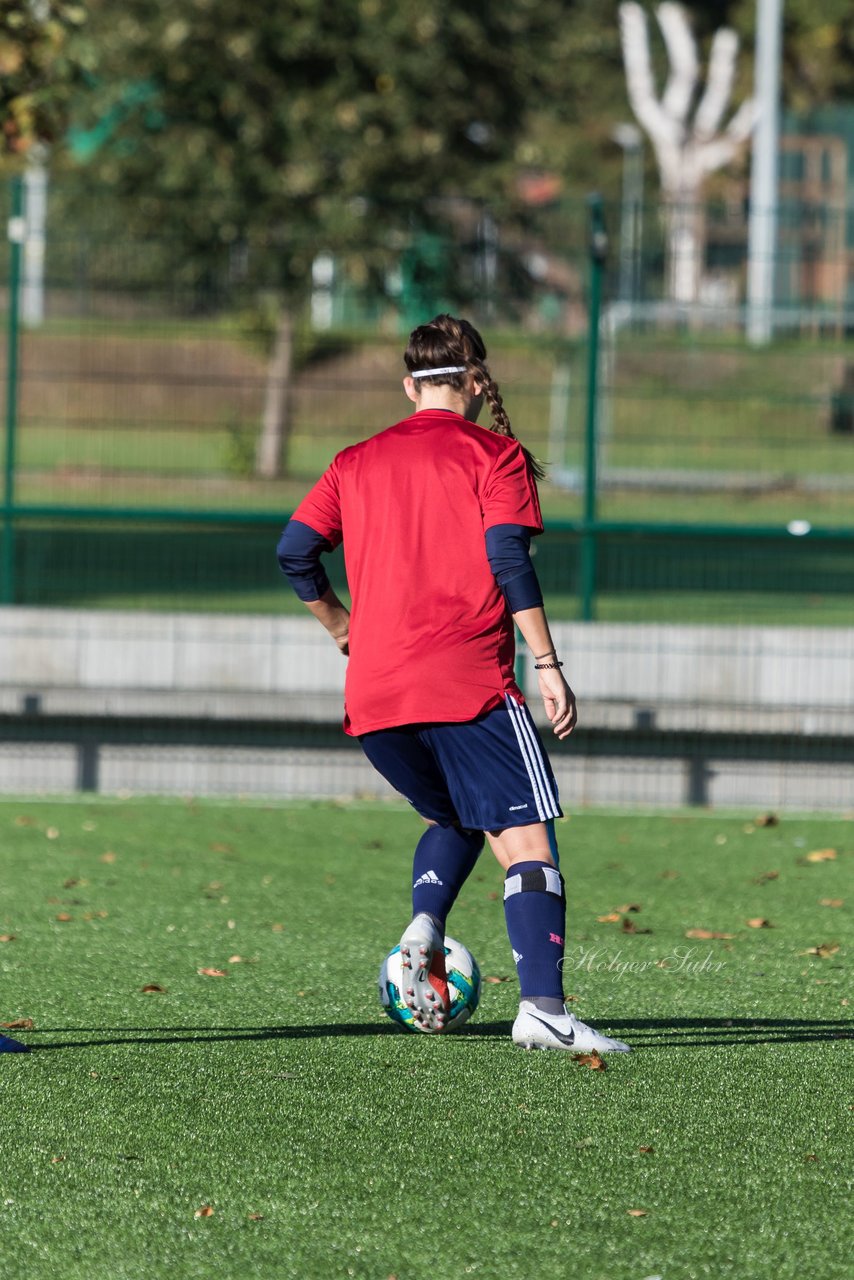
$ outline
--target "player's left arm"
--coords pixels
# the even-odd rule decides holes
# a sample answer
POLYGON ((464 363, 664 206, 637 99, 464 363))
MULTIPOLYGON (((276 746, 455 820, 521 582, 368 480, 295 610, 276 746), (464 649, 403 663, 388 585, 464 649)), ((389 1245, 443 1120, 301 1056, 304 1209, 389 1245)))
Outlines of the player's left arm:
POLYGON ((564 677, 561 669, 563 665, 559 659, 552 638, 544 608, 540 605, 520 609, 513 612, 514 620, 535 660, 539 689, 547 716, 557 737, 563 739, 571 733, 577 724, 577 707, 575 695, 564 677))
POLYGON ((572 732, 578 720, 575 695, 563 676, 544 609, 542 592, 529 552, 531 530, 521 525, 507 523, 489 527, 485 535, 487 555, 494 575, 516 624, 536 661, 539 688, 547 715, 557 736, 562 739, 572 732))

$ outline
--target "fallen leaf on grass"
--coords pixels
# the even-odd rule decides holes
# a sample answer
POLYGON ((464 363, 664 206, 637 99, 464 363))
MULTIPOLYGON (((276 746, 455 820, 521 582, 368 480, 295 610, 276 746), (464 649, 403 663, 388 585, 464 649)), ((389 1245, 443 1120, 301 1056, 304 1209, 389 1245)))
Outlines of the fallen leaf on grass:
POLYGON ((584 1055, 577 1055, 575 1059, 577 1065, 586 1067, 591 1070, 600 1071, 604 1071, 608 1068, 605 1061, 595 1049, 590 1054, 584 1055))
POLYGON ((54 827, 48 827, 45 831, 46 838, 53 840, 59 838, 60 832, 58 828, 54 827))
POLYGON ((75 886, 79 883, 79 878, 69 878, 64 881, 63 886, 65 889, 69 889, 75 886))
POLYGON ((685 931, 685 937, 704 940, 713 939, 731 939, 736 936, 732 933, 716 931, 700 928, 694 928, 685 931))
POLYGON ((111 864, 115 862, 117 857, 116 853, 112 851, 106 851, 100 858, 101 863, 111 864))
POLYGON ((679 878, 680 873, 674 870, 665 870, 660 873, 659 878, 666 879, 674 879, 679 878))
POLYGON ((768 919, 758 917, 747 919, 746 924, 752 928, 769 928, 773 927, 768 919))
POLYGON ((820 905, 827 907, 836 908, 844 906, 844 900, 840 898, 822 898, 820 901, 820 905))
POLYGON ((830 860, 834 860, 838 857, 836 848, 827 848, 814 850, 806 855, 806 862, 816 863, 830 860))
POLYGON ((140 989, 141 993, 149 994, 154 993, 160 993, 164 994, 167 993, 167 989, 158 984, 152 983, 145 985, 140 989))
POLYGON ((807 1153, 804 1158, 805 1162, 818 1162, 818 1157, 813 1153, 807 1153))
POLYGON ((282 933, 284 930, 284 926, 281 922, 276 922, 271 925, 272 932, 277 933, 282 933))
POLYGON ((214 1215, 214 1209, 209 1205, 203 1205, 193 1213, 195 1218, 206 1218, 214 1215))
POLYGON ((25 815, 17 815, 14 820, 14 825, 19 826, 29 826, 34 825, 35 821, 33 818, 25 815))
POLYGON ((816 955, 822 958, 826 958, 839 952, 839 944, 835 942, 831 942, 812 947, 799 953, 802 955, 816 955))
POLYGON ((773 870, 763 873, 761 873, 753 879, 752 883, 759 885, 769 881, 776 880, 779 876, 779 870, 773 870))
POLYGON ((776 814, 772 813, 758 816, 754 819, 754 825, 758 827, 774 827, 778 825, 780 820, 776 814))
POLYGON ((0 937, 0 943, 8 943, 13 942, 17 939, 17 935, 11 934, 2 934, 0 937))
POLYGON ((104 919, 108 918, 108 912, 104 910, 93 911, 85 912, 83 916, 84 921, 90 921, 98 919, 104 919))
POLYGON ((52 1157, 51 1163, 56 1164, 65 1161, 66 1157, 65 1155, 60 1155, 52 1157))
POLYGON ((248 1213, 247 1216, 248 1220, 253 1221, 259 1221, 264 1219, 264 1215, 259 1213, 248 1213))
POLYGON ((30 1030, 34 1029, 34 1022, 32 1018, 26 1017, 7 1022, 0 1022, 0 1027, 10 1030, 30 1030))
POLYGON ((639 1153, 646 1154, 654 1154, 654 1147, 650 1146, 640 1146, 638 1149, 639 1153))
POLYGON ((504 976, 489 975, 483 976, 483 981, 490 984, 500 984, 509 981, 509 976, 503 975, 504 976))
POLYGON ((621 931, 625 933, 636 934, 651 934, 653 929, 647 928, 638 928, 630 917, 626 916, 622 918, 621 931))
POLYGON ((210 967, 206 967, 197 969, 197 973, 201 976, 220 977, 227 976, 227 971, 222 970, 210 967))
POLYGON ((617 911, 613 911, 603 915, 597 916, 597 921, 604 923, 615 923, 620 921, 622 915, 617 911))
POLYGON ((647 1210, 639 1208, 635 1208, 627 1210, 628 1216, 638 1217, 647 1216, 648 1212, 647 1210))
POLYGON ((69 913, 65 912, 61 912, 56 915, 55 919, 59 922, 69 922, 73 920, 73 916, 69 913))

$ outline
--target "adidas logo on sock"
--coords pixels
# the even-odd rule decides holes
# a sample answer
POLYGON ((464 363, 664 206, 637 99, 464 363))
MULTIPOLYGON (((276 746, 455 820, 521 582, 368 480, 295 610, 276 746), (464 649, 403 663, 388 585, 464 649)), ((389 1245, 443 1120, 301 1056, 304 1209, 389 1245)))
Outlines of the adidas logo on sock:
POLYGON ((513 954, 514 962, 518 965, 520 961, 524 958, 522 954, 518 953, 514 948, 512 954, 513 954))
POLYGON ((443 881, 439 878, 434 870, 430 870, 426 872, 414 882, 413 889, 428 884, 443 886, 443 881))

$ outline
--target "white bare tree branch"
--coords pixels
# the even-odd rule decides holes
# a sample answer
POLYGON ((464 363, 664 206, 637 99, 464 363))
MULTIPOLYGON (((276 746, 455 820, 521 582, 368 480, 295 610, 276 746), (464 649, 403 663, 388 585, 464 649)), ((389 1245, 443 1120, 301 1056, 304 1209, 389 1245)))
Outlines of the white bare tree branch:
POLYGON ((648 38, 646 14, 640 4, 632 0, 628 0, 619 6, 619 18, 629 100, 636 118, 655 143, 666 142, 675 145, 681 140, 681 130, 678 123, 666 113, 656 97, 648 38))
POLYGON ((737 35, 726 27, 719 30, 713 39, 703 94, 692 116, 692 108, 698 89, 700 74, 697 46, 683 7, 669 0, 659 5, 656 14, 671 66, 664 92, 659 100, 654 80, 646 14, 637 0, 627 0, 618 7, 628 96, 634 114, 650 138, 656 155, 666 204, 670 290, 675 301, 693 303, 698 296, 703 257, 701 199, 704 177, 732 161, 750 135, 756 120, 756 107, 751 99, 742 104, 723 131, 722 124, 732 94, 738 48, 737 35))
POLYGON ((750 137, 756 125, 759 115, 759 107, 755 99, 749 98, 744 101, 731 119, 726 131, 739 145, 743 145, 750 137))
POLYGON ((753 99, 747 99, 732 118, 724 134, 697 145, 697 153, 703 174, 708 174, 724 167, 734 159, 752 133, 758 116, 757 105, 753 99))
POLYGON ((687 119, 699 78, 699 68, 696 46, 684 9, 679 4, 667 2, 659 5, 656 14, 665 43, 670 64, 670 71, 661 104, 666 114, 684 125, 687 119))
POLYGON ((739 42, 735 32, 727 28, 722 28, 715 33, 710 54, 705 91, 694 116, 694 131, 698 140, 705 141, 711 138, 719 128, 731 95, 735 73, 736 59, 739 42))

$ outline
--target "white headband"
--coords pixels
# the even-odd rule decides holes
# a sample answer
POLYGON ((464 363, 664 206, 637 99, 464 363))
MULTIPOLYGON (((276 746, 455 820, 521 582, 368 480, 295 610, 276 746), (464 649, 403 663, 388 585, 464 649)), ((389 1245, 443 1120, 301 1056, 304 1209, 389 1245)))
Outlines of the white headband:
POLYGON ((451 366, 435 369, 426 369, 411 372, 410 376, 414 378, 421 378, 442 375, 468 372, 466 366, 451 366))

